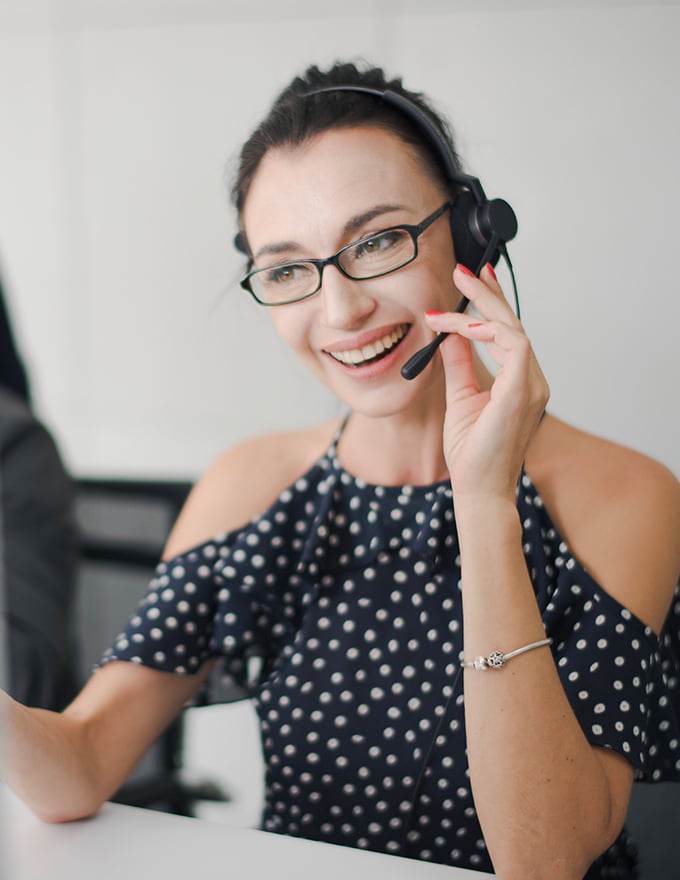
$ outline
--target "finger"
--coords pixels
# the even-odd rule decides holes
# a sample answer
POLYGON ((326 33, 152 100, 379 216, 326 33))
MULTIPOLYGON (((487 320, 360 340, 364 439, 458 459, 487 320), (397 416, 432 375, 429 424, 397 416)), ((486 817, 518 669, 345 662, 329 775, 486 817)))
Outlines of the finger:
POLYGON ((479 277, 496 295, 503 299, 506 299, 503 289, 499 282, 494 269, 491 263, 487 262, 481 271, 479 277))
POLYGON ((448 399, 457 399, 479 392, 478 380, 475 370, 470 341, 459 334, 453 333, 444 340, 440 348, 440 353, 444 367, 446 380, 448 399))
POLYGON ((522 326, 518 323, 511 325, 504 320, 471 321, 470 315, 453 312, 425 312, 425 318, 427 323, 433 331, 456 334, 470 340, 487 343, 498 343, 502 348, 509 350, 528 342, 522 326))
MULTIPOLYGON (((528 339, 521 329, 510 327, 504 321, 470 322, 468 318, 455 313, 427 314, 428 323, 436 331, 451 334, 450 338, 464 339, 469 342, 483 343, 490 357, 504 372, 503 385, 519 383, 524 385, 530 376, 539 375, 540 369, 536 363, 532 348, 528 339)), ((446 374, 453 373, 460 367, 452 363, 446 374)))
POLYGON ((527 353, 532 350, 529 341, 525 333, 516 327, 511 327, 503 321, 484 321, 482 322, 468 322, 465 327, 458 331, 463 336, 472 340, 496 345, 503 350, 509 352, 521 349, 527 353))
POLYGON ((513 325, 520 324, 508 302, 490 264, 486 265, 483 269, 480 278, 475 277, 463 264, 458 263, 454 270, 454 282, 459 291, 474 305, 479 314, 488 320, 501 320, 513 325))
POLYGON ((518 382, 524 388, 527 404, 538 413, 542 413, 549 398, 549 387, 535 356, 529 339, 521 329, 512 328, 503 322, 470 322, 465 329, 465 336, 469 339, 484 343, 493 360, 502 368, 495 379, 497 384, 502 377, 503 384, 512 385, 518 382))

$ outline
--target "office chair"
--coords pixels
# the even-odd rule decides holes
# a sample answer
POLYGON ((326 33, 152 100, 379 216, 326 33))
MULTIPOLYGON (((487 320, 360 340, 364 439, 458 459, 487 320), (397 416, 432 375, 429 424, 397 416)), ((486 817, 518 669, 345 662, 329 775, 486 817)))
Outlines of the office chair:
POLYGON ((663 783, 634 783, 626 823, 632 839, 639 849, 639 880, 680 880, 680 861, 678 857, 680 850, 680 783, 667 782, 663 783))
MULTIPOLYGON (((171 527, 191 487, 189 482, 81 478, 76 480, 76 517, 80 540, 80 559, 75 621, 82 685, 105 650, 125 626, 145 593, 171 527)), ((113 800, 125 804, 156 809, 183 815, 194 815, 194 806, 199 801, 228 801, 228 796, 220 787, 208 781, 192 784, 182 781, 183 720, 181 715, 152 747, 113 800)))

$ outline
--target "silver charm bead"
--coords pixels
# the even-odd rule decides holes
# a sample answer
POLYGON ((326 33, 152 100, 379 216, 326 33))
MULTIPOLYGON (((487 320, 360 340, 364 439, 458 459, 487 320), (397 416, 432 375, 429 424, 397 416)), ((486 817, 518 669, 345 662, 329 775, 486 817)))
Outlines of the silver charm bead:
POLYGON ((496 650, 492 651, 488 657, 478 656, 472 661, 461 660, 461 666, 465 668, 474 668, 475 670, 482 671, 488 669, 499 669, 504 667, 509 659, 537 648, 551 645, 554 641, 549 637, 544 639, 531 643, 508 653, 496 650))
POLYGON ((487 659, 487 664, 488 666, 496 669, 501 668, 506 664, 506 658, 504 653, 500 651, 492 651, 489 655, 487 659))

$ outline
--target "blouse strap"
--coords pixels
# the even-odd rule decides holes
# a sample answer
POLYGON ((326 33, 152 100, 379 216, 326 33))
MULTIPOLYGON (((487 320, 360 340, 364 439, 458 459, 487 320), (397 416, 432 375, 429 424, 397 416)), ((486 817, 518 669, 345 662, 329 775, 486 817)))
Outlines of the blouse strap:
POLYGON ((327 451, 326 456, 332 459, 337 459, 337 448, 340 440, 348 422, 351 413, 351 409, 345 415, 335 432, 332 438, 327 451))

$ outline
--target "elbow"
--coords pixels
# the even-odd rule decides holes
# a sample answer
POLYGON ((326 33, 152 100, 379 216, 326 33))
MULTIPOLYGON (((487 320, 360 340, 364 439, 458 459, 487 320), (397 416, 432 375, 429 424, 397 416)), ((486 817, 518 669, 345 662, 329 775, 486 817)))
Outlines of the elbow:
POLYGON ((494 876, 499 880, 582 880, 591 863, 577 862, 570 855, 569 857, 548 859, 540 864, 534 859, 509 861, 497 867, 494 862, 494 876))
POLYGON ((562 853, 557 853, 555 849, 542 851, 537 847, 529 851, 519 846, 513 851, 492 860, 497 880, 581 880, 595 860, 612 845, 618 834, 614 834, 610 839, 600 838, 597 842, 582 840, 577 843, 572 842, 572 846, 564 847, 562 853))
POLYGON ((84 803, 80 804, 69 804, 59 803, 52 806, 44 805, 40 807, 33 807, 32 810, 39 820, 47 824, 56 825, 86 819, 96 814, 102 804, 99 802, 88 804, 84 803))
POLYGON ((503 838, 487 842, 496 877, 500 880, 581 880, 594 862, 614 844, 622 831, 625 819, 625 810, 620 801, 614 810, 611 799, 593 799, 585 803, 580 799, 577 809, 566 811, 561 815, 554 815, 549 822, 534 821, 507 827, 503 838))
POLYGON ((60 812, 48 813, 41 813, 37 814, 38 818, 44 823, 53 825, 64 824, 89 818, 95 811, 92 813, 75 813, 73 814, 60 812))

